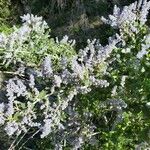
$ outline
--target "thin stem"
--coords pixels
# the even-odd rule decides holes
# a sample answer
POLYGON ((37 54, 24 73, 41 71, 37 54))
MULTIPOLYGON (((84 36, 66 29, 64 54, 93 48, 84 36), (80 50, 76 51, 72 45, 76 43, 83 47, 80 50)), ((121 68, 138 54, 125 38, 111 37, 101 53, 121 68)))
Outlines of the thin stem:
POLYGON ((37 134, 39 133, 41 129, 38 130, 31 136, 22 144, 18 150, 22 150, 20 149, 32 138, 37 134))
POLYGON ((19 133, 15 139, 10 146, 8 150, 12 150, 14 146, 13 146, 15 142, 16 142, 18 138, 21 133, 19 133))
POLYGON ((27 133, 30 129, 30 127, 22 136, 16 144, 15 146, 14 144, 14 148, 17 146, 27 133))
POLYGON ((0 71, 0 73, 4 74, 17 75, 23 77, 25 76, 16 72, 6 71, 0 71))

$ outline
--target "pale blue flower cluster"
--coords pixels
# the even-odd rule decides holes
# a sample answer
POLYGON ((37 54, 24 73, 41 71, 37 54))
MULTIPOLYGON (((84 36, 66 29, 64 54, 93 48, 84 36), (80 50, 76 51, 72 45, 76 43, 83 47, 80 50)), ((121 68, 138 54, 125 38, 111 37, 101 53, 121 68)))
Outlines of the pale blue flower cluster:
MULTIPOLYGON (((125 28, 128 24, 131 28, 135 28, 133 26, 136 21, 140 21, 140 22, 143 26, 147 20, 148 10, 149 12, 150 6, 150 2, 146 0, 139 0, 139 2, 137 2, 137 1, 128 6, 126 6, 121 10, 119 7, 115 6, 113 11, 113 15, 109 15, 109 19, 104 19, 106 18, 102 17, 102 20, 106 23, 111 25, 112 27, 122 29, 120 28, 125 28)), ((135 29, 136 31, 136 28, 135 29)))
MULTIPOLYGON (((4 52, 2 56, 1 56, 3 60, 3 64, 8 65, 12 64, 10 63, 22 62, 22 58, 18 58, 25 53, 27 53, 26 52, 28 48, 30 49, 34 48, 35 43, 33 42, 35 41, 30 38, 33 34, 36 34, 36 37, 38 40, 42 38, 48 38, 49 36, 49 35, 45 33, 48 28, 48 26, 46 22, 42 20, 42 17, 38 17, 33 15, 34 14, 28 14, 21 17, 22 19, 23 24, 22 25, 20 28, 18 28, 14 26, 14 31, 10 34, 6 36, 4 33, 0 34, 0 46, 4 52), (25 42, 29 42, 30 47, 25 47, 25 42)), ((41 50, 42 52, 42 49, 41 50)))
MULTIPOLYGON (((124 110, 127 106, 127 105, 123 100, 119 99, 110 99, 106 100, 103 104, 102 102, 102 107, 110 107, 111 112, 112 111, 113 111, 117 112, 115 114, 115 119, 112 123, 111 131, 112 130, 114 130, 117 124, 123 120, 123 108, 124 110)), ((106 121, 107 123, 107 120, 106 121)))
POLYGON ((51 61, 51 58, 48 56, 46 57, 45 58, 42 65, 42 74, 48 77, 49 76, 53 73, 51 61))
POLYGON ((142 59, 144 55, 148 54, 148 51, 150 47, 150 34, 146 36, 145 36, 143 40, 144 42, 141 47, 141 52, 140 50, 137 54, 137 58, 139 59, 142 59))
MULTIPOLYGON (((57 127, 62 128, 63 126, 61 116, 63 112, 68 107, 69 103, 73 101, 75 96, 80 93, 85 94, 91 91, 91 87, 106 87, 110 84, 105 80, 100 79, 100 77, 94 73, 96 65, 106 64, 106 60, 117 42, 112 41, 105 49, 100 47, 93 42, 88 41, 87 52, 83 54, 84 50, 80 50, 80 52, 77 56, 73 57, 71 61, 67 60, 62 57, 61 63, 68 63, 60 66, 59 70, 54 68, 50 56, 46 56, 43 60, 41 67, 37 70, 33 68, 32 71, 27 72, 28 68, 25 69, 21 72, 24 78, 17 77, 10 79, 7 83, 6 87, 8 102, 5 117, 13 116, 17 115, 18 111, 21 119, 14 121, 14 125, 11 125, 11 120, 6 122, 6 128, 8 135, 11 135, 17 131, 26 132, 28 128, 33 127, 38 127, 41 134, 41 138, 47 136, 57 128, 57 127), (41 72, 41 75, 37 75, 37 72, 41 72), (28 75, 28 79, 26 79, 26 74, 28 75), (103 54, 99 52, 103 50, 103 54), (52 101, 50 97, 54 97, 52 101), (89 82, 84 82, 87 80, 89 82), (90 56, 88 53, 89 50, 90 56), (83 58, 83 60, 80 59, 83 58)), ((75 140, 74 139, 76 149, 82 145, 82 136, 75 140)), ((100 72, 105 73, 105 69, 100 72)))

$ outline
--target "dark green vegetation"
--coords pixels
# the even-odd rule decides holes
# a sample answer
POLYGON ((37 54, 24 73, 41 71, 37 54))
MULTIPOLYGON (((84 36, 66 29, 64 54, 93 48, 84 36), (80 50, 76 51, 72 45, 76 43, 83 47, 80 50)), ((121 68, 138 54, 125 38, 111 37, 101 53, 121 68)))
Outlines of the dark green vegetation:
POLYGON ((52 30, 51 35, 53 37, 57 37, 55 36, 61 37, 65 35, 67 35, 71 38, 77 40, 78 44, 79 47, 83 47, 83 45, 85 45, 87 38, 92 39, 97 38, 101 40, 101 43, 105 43, 107 42, 107 38, 112 35, 112 31, 110 27, 103 24, 100 19, 101 16, 106 16, 111 13, 115 4, 119 6, 122 6, 127 5, 135 1, 133 0, 79 0, 0 0, 0 24, 1 26, 0 31, 9 31, 9 27, 12 27, 15 23, 15 25, 19 25, 20 23, 20 16, 27 13, 31 13, 43 17, 49 25, 52 30))

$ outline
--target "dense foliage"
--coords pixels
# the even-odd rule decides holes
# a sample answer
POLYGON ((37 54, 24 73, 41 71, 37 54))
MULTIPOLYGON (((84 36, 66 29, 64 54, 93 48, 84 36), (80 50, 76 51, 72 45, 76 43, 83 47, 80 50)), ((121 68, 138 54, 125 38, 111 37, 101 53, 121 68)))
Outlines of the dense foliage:
POLYGON ((104 46, 100 44, 99 39, 87 40, 87 46, 83 49, 76 49, 76 45, 75 40, 69 40, 68 36, 64 36, 63 39, 55 38, 50 37, 50 29, 46 22, 40 17, 35 16, 31 14, 27 14, 21 17, 23 24, 19 27, 14 26, 7 32, 1 32, 0 37, 0 116, 1 134, 6 136, 1 141, 3 142, 2 149, 7 149, 11 150, 18 149, 27 149, 42 150, 53 149, 57 150, 66 149, 64 150, 74 149, 97 150, 102 149, 106 150, 115 149, 119 150, 148 148, 150 144, 150 101, 150 42, 150 31, 147 23, 147 17, 150 7, 150 3, 145 0, 141 0, 121 9, 115 5, 112 15, 109 15, 108 19, 102 17, 101 20, 113 28, 114 35, 108 39, 108 43, 104 46))
POLYGON ((135 1, 136 0, 1 0, 0 3, 0 9, 1 7, 0 14, 0 24, 2 24, 0 27, 0 31, 6 31, 12 26, 18 24, 20 25, 21 21, 20 16, 27 13, 36 15, 41 16, 43 17, 51 28, 52 29, 51 34, 52 38, 57 36, 62 38, 65 35, 69 35, 72 39, 76 39, 78 47, 83 48, 86 44, 86 40, 96 38, 101 39, 101 43, 105 43, 107 42, 107 38, 112 35, 112 32, 110 28, 103 25, 100 19, 102 15, 106 16, 110 13, 111 13, 115 4, 122 6, 127 5, 135 1), (5 12, 7 11, 8 13, 5 12))

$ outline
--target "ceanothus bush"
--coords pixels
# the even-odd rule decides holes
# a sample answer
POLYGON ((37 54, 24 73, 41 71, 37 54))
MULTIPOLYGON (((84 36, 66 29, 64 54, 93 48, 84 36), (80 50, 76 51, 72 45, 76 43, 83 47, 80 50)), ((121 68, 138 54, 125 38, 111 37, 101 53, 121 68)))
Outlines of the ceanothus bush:
MULTIPOLYGON (((102 75, 106 73, 107 64, 106 60, 120 39, 115 38, 109 42, 109 44, 104 47, 96 40, 92 41, 88 40, 88 44, 86 48, 76 53, 73 50, 74 41, 68 41, 67 35, 59 42, 56 38, 56 42, 51 39, 46 31, 48 28, 47 24, 39 17, 27 14, 22 17, 23 24, 19 29, 15 28, 13 33, 7 35, 1 34, 1 52, 0 50, 1 55, 0 59, 2 73, 6 74, 7 78, 4 82, 2 89, 5 95, 5 100, 1 103, 2 109, 1 123, 4 127, 4 129, 9 136, 19 136, 23 134, 27 134, 29 130, 33 128, 35 132, 31 137, 39 133, 41 138, 47 137, 50 133, 54 133, 58 130, 67 129, 64 125, 68 119, 66 110, 68 107, 70 102, 74 100, 75 96, 80 93, 85 94, 89 92, 93 86, 98 87, 106 87, 110 85, 106 80, 102 79, 102 75), (102 66, 103 66, 101 70, 96 70, 102 66), (50 44, 54 45, 52 50, 50 44)), ((76 142, 83 141, 82 137, 79 137, 72 146, 77 148, 81 146, 80 143, 77 147, 76 142)), ((86 132, 91 134, 88 130, 93 127, 83 122, 87 127, 86 132)), ((74 110, 70 110, 68 116, 74 110)), ((15 148, 14 144, 9 148, 15 148)), ((85 138, 92 136, 85 135, 85 138)))
MULTIPOLYGON (((111 25, 115 29, 116 34, 108 39, 108 44, 105 46, 101 45, 97 39, 91 40, 87 40, 87 46, 83 49, 76 51, 74 46, 75 40, 69 40, 67 35, 61 40, 50 38, 49 32, 50 30, 46 22, 40 17, 28 14, 21 17, 23 23, 20 28, 14 27, 14 31, 10 34, 6 35, 3 33, 0 34, 0 93, 2 95, 0 99, 0 123, 3 129, 9 137, 13 137, 14 141, 10 145, 9 150, 18 148, 22 149, 27 142, 34 137, 38 138, 50 139, 49 146, 52 149, 59 150, 67 148, 76 150, 80 148, 88 149, 92 147, 94 149, 102 148, 107 149, 115 148, 110 144, 102 144, 99 135, 103 135, 105 140, 109 143, 108 135, 104 136, 103 131, 109 131, 120 130, 117 124, 124 126, 125 122, 129 117, 123 110, 136 104, 144 104, 148 103, 149 95, 148 89, 150 81, 150 76, 149 72, 150 60, 149 54, 150 42, 149 28, 146 24, 148 12, 150 8, 150 3, 145 0, 126 6, 121 10, 115 5, 113 15, 109 15, 109 19, 101 18, 104 22, 111 25), (91 100, 90 95, 98 93, 98 100, 93 96, 91 100), (105 101, 101 101, 103 95, 105 95, 105 101), (98 119, 101 119, 103 126, 99 123, 98 119), (106 89, 103 93, 99 91, 106 89), (110 119, 113 115, 113 120, 110 119)), ((114 145, 118 148, 127 148, 120 145, 114 145)), ((114 136, 110 135, 111 139, 114 136)))

